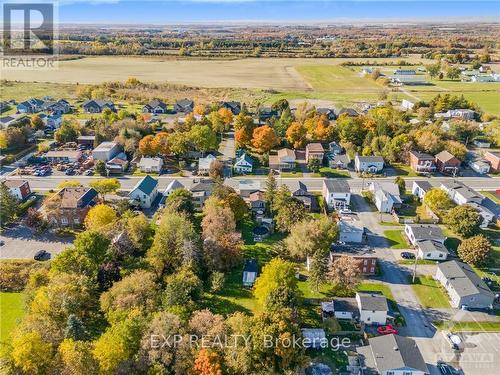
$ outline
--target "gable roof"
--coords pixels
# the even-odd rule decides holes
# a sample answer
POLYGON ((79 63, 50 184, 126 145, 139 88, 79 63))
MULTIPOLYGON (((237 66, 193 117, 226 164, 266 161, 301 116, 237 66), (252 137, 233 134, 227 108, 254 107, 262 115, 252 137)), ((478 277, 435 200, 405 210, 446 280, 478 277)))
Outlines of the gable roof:
POLYGON ((413 183, 419 187, 419 188, 425 192, 427 192, 433 188, 433 187, 430 183, 430 182, 422 180, 423 181, 414 181, 413 183))
POLYGON ((468 200, 476 198, 483 199, 483 196, 471 188, 461 182, 457 181, 446 181, 442 183, 442 185, 446 190, 450 191, 450 190, 455 192, 455 193, 459 194, 467 200, 468 200))
POLYGON ((64 188, 59 192, 61 199, 60 208, 82 208, 87 206, 91 204, 98 194, 96 190, 92 188, 80 187, 70 187, 64 188))
POLYGON ((253 159, 246 153, 242 153, 237 159, 235 163, 235 165, 241 164, 242 163, 246 163, 251 165, 252 167, 253 165, 253 159))
POLYGON ((321 143, 317 142, 315 143, 310 143, 307 145, 306 146, 306 150, 308 150, 310 152, 324 152, 324 149, 321 143))
POLYGON ((366 156, 356 155, 356 160, 357 158, 360 162, 371 163, 384 163, 384 161, 383 157, 379 156, 366 156))
POLYGON ((435 157, 427 153, 424 153, 416 151, 410 151, 410 154, 417 158, 419 160, 430 160, 434 161, 435 157))
POLYGON ((423 252, 421 253, 432 252, 437 252, 445 254, 449 253, 447 248, 441 243, 436 241, 430 240, 418 240, 416 244, 416 246, 423 252))
POLYGON ((167 107, 167 105, 162 101, 158 99, 154 99, 150 101, 146 106, 148 106, 152 108, 161 107, 162 109, 166 109, 167 107))
POLYGON ((174 190, 184 188, 184 185, 176 179, 172 180, 174 181, 171 181, 165 190, 165 192, 174 191, 174 190))
POLYGON ((360 306, 361 310, 378 311, 389 311, 388 302, 387 304, 387 299, 383 294, 379 293, 371 293, 357 292, 358 297, 360 302, 360 306))
POLYGON ((193 185, 190 190, 192 192, 210 192, 214 189, 214 184, 213 180, 209 179, 203 179, 193 185))
POLYGON ((2 183, 6 184, 4 185, 10 189, 14 188, 18 188, 29 182, 26 180, 7 180, 2 183))
POLYGON ((349 184, 345 181, 341 180, 325 179, 323 182, 329 192, 344 193, 348 193, 350 192, 350 188, 349 184))
POLYGON ((438 265, 439 269, 459 296, 463 297, 466 296, 478 294, 482 294, 494 299, 494 294, 483 281, 468 264, 453 260, 451 261, 443 262, 438 265))
POLYGON ((444 236, 442 231, 440 227, 436 225, 416 224, 405 224, 412 229, 411 230, 416 241, 417 240, 430 240, 443 241, 445 237, 444 236))
POLYGON ((139 181, 132 190, 132 191, 139 190, 145 194, 150 195, 158 184, 157 180, 148 175, 147 175, 139 181))
POLYGON ((393 369, 408 368, 419 370, 425 373, 429 373, 428 368, 416 343, 413 339, 408 338, 397 335, 384 335, 368 339, 377 368, 380 373, 393 369))
POLYGON ((295 159, 296 158, 295 151, 288 148, 284 148, 277 151, 277 155, 279 158, 288 157, 295 159))

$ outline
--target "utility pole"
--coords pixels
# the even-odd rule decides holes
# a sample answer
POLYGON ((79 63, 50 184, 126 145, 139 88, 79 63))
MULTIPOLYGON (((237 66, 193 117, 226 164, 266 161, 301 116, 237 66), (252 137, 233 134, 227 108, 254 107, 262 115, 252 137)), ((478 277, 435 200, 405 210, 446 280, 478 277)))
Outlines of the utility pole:
POLYGON ((415 283, 417 267, 417 262, 418 258, 415 254, 415 259, 413 271, 412 283, 415 283))

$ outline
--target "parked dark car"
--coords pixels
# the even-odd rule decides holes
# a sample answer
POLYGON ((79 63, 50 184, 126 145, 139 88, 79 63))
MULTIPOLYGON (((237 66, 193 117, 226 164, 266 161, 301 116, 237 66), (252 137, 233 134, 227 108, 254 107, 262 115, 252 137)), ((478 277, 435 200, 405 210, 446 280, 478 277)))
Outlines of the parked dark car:
POLYGON ((457 374, 457 370, 456 372, 451 366, 447 364, 443 361, 438 361, 437 366, 441 374, 446 375, 453 375, 457 374))
POLYGON ((408 252, 402 252, 401 255, 402 258, 407 259, 414 259, 415 257, 416 256, 412 253, 408 252))
POLYGON ((40 261, 45 260, 46 260, 50 259, 51 255, 50 253, 45 250, 40 250, 36 252, 34 256, 34 260, 40 261))

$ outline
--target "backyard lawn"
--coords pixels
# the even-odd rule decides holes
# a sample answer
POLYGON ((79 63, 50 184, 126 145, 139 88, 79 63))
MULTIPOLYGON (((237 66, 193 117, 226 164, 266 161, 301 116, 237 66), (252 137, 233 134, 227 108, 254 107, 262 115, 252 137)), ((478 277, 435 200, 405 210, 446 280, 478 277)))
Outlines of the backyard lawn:
POLYGON ((422 306, 426 308, 450 308, 447 294, 439 283, 429 276, 420 276, 415 278, 415 282, 412 287, 416 295, 417 295, 422 306))
POLYGON ((328 167, 321 167, 319 173, 312 173, 313 177, 335 178, 350 178, 350 174, 347 170, 343 170, 335 169, 328 167))
POLYGON ((20 319, 24 313, 24 297, 23 293, 9 292, 0 292, 0 313, 1 317, 0 322, 0 343, 5 342, 9 336, 9 335, 17 323, 18 319, 20 319))
POLYGON ((385 232, 384 230, 384 235, 388 241, 389 243, 390 248, 397 249, 407 249, 410 247, 405 238, 402 230, 386 230, 385 232))
POLYGON ((396 174, 396 175, 410 177, 417 177, 418 175, 409 165, 398 163, 394 163, 390 165, 394 170, 396 174))

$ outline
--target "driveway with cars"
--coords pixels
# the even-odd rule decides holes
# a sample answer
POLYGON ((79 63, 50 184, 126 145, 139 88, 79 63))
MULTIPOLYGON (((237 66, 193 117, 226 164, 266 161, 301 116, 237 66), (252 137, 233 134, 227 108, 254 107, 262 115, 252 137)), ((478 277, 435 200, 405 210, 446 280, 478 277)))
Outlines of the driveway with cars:
POLYGON ((50 253, 52 258, 61 252, 74 241, 74 237, 70 237, 60 238, 51 233, 38 234, 23 224, 19 224, 11 228, 4 229, 0 236, 0 243, 4 243, 0 248, 0 259, 32 259, 37 251, 41 250, 45 250, 50 253))

